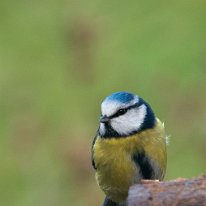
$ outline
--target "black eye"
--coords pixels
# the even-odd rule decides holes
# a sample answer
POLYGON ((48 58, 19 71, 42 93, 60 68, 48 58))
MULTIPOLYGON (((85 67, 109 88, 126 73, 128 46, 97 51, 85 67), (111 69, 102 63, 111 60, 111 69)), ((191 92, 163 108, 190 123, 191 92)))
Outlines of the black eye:
POLYGON ((110 115, 110 119, 115 118, 126 113, 128 110, 128 108, 122 108, 124 109, 119 109, 116 113, 111 116, 110 115))
POLYGON ((127 109, 119 109, 117 113, 119 114, 117 115, 122 115, 126 113, 127 111, 127 109))

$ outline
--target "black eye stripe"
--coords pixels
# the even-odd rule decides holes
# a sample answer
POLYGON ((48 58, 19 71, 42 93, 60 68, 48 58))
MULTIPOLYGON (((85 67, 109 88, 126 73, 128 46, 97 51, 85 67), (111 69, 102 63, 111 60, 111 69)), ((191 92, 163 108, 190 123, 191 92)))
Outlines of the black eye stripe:
POLYGON ((129 110, 136 107, 141 106, 137 103, 135 104, 130 106, 126 108, 122 108, 117 111, 116 113, 108 117, 111 119, 119 116, 120 116, 124 114, 129 110))

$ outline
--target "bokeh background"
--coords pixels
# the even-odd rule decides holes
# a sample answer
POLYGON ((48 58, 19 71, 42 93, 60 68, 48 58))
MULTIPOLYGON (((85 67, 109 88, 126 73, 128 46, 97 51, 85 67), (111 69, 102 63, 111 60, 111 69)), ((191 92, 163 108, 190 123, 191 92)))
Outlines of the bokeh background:
POLYGON ((75 1, 69 0, 28 0, 1 0, 0 5, 0 205, 9 206, 83 206, 94 206, 101 205, 104 195, 95 183, 94 172, 91 166, 91 143, 97 128, 100 111, 100 102, 109 94, 116 91, 130 91, 140 95, 149 102, 160 119, 165 122, 167 134, 171 136, 168 148, 168 165, 166 179, 170 180, 179 177, 194 177, 206 172, 206 41, 206 2, 202 0, 144 1, 90 0, 86 1, 80 0, 75 1))

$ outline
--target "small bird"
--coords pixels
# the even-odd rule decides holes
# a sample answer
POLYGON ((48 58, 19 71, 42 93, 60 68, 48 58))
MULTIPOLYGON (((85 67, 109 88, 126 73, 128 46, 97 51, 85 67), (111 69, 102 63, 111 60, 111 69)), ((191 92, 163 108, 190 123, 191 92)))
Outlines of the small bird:
POLYGON ((140 183, 142 179, 162 180, 165 174, 167 157, 166 152, 166 137, 163 123, 157 118, 148 103, 146 102, 139 96, 128 92, 118 92, 110 95, 102 102, 101 107, 100 125, 92 145, 92 164, 96 172, 96 179, 99 186, 106 195, 103 206, 126 206, 129 187, 136 183, 140 183))

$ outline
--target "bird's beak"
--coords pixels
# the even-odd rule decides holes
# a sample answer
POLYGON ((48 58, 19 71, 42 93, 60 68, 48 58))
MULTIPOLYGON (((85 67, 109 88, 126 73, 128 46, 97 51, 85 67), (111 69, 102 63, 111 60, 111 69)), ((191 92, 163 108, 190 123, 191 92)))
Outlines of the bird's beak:
POLYGON ((101 123, 105 123, 109 122, 110 118, 109 120, 109 117, 108 117, 105 115, 100 117, 100 121, 101 123))

